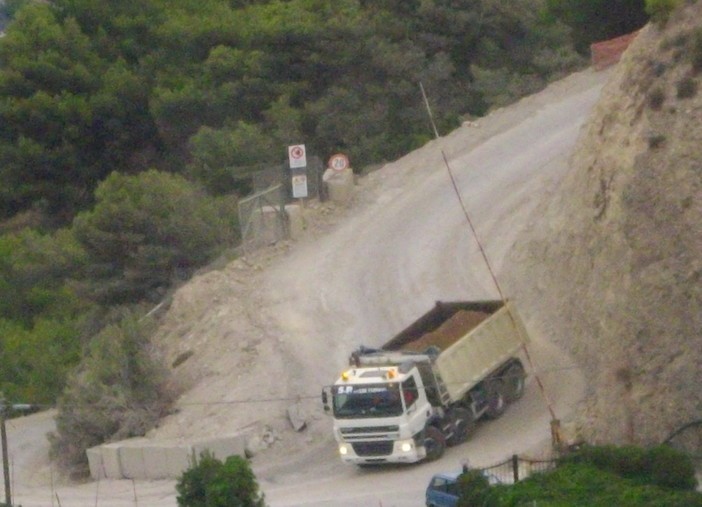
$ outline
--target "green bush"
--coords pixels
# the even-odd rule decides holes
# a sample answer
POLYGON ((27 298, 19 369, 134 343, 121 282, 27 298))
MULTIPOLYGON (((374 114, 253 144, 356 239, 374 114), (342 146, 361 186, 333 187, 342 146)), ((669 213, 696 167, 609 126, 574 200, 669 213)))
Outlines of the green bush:
POLYGON ((247 461, 239 456, 230 456, 223 462, 215 457, 210 453, 205 451, 200 456, 181 476, 176 485, 178 506, 184 507, 261 507, 265 505, 263 495, 259 493, 259 487, 256 479, 247 461))
POLYGON ((644 460, 645 468, 650 475, 652 483, 659 486, 675 489, 688 490, 696 489, 697 483, 694 466, 692 462, 687 456, 671 447, 662 445, 651 449, 646 454, 644 460))
POLYGON ((469 507, 486 505, 490 494, 490 486, 488 480, 480 470, 475 469, 466 471, 460 475, 457 482, 459 495, 458 507, 469 507))
POLYGON ((49 436, 51 444, 51 456, 72 475, 79 476, 87 473, 86 449, 111 440, 119 440, 145 434, 168 410, 174 395, 167 388, 165 370, 149 356, 149 340, 154 328, 153 322, 140 318, 136 312, 122 311, 115 322, 106 326, 89 344, 78 369, 69 376, 67 386, 59 400, 56 421, 56 431, 49 436))
POLYGON ((82 213, 74 220, 73 231, 89 257, 79 286, 90 299, 106 305, 131 303, 160 294, 178 280, 187 279, 194 271, 214 258, 224 249, 235 244, 239 237, 236 208, 231 199, 210 197, 198 186, 177 175, 151 170, 132 177, 113 172, 96 190, 97 203, 92 211, 82 213))
POLYGON ((665 23, 667 20, 671 12, 680 4, 680 0, 645 0, 645 7, 646 13, 650 15, 652 20, 659 23, 665 23))
POLYGON ((697 91, 697 83, 691 76, 687 76, 679 80, 676 84, 676 94, 677 98, 682 99, 692 98, 696 95, 697 91))
POLYGON ((680 489, 694 489, 697 483, 694 468, 689 458, 683 453, 667 446, 660 446, 649 449, 632 446, 585 446, 577 452, 564 458, 563 463, 588 464, 628 479, 635 480, 643 484, 651 484, 662 487, 680 489))
POLYGON ((533 475, 528 478, 513 485, 498 485, 492 487, 489 495, 481 506, 486 507, 514 507, 528 505, 536 505, 543 507, 587 506, 592 507, 609 507, 615 505, 657 507, 702 507, 702 494, 692 491, 670 490, 624 478, 614 473, 602 469, 590 463, 576 463, 572 462, 563 464, 551 472, 533 475))
POLYGON ((33 327, 28 328, 16 322, 0 319, 0 376, 0 390, 13 402, 52 404, 60 394, 70 370, 78 363, 80 356, 80 331, 82 324, 79 318, 60 320, 46 318, 37 320, 33 327))

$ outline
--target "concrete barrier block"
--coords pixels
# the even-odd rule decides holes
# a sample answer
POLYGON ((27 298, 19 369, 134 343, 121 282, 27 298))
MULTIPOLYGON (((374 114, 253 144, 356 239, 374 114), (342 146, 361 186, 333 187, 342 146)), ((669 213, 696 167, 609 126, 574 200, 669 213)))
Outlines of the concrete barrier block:
POLYGON ((192 448, 188 445, 181 445, 179 446, 174 446, 166 448, 166 469, 169 475, 166 477, 173 478, 178 478, 183 472, 189 468, 191 464, 192 448))
POLYGON ((185 444, 181 445, 175 444, 165 443, 145 446, 142 448, 145 473, 145 479, 170 479, 177 478, 189 467, 190 463, 191 447, 185 444))
POLYGON ((326 183, 328 191, 329 199, 334 202, 338 202, 343 203, 348 202, 351 197, 354 185, 354 178, 352 169, 348 168, 342 171, 327 171, 323 179, 326 183))
POLYGON ((142 448, 145 474, 145 478, 150 479, 165 479, 169 478, 167 467, 167 454, 166 456, 167 447, 155 445, 149 445, 142 448))
POLYGON ((86 450, 86 454, 88 459, 89 469, 91 477, 95 480, 103 479, 107 478, 103 465, 102 453, 100 447, 101 446, 97 446, 86 450))
POLYGON ((119 452, 120 445, 116 443, 112 443, 110 444, 105 444, 99 447, 102 459, 103 477, 110 479, 120 479, 124 478, 122 473, 121 462, 119 452))
POLYGON ((142 479, 147 477, 145 464, 143 447, 132 445, 124 445, 119 450, 119 457, 122 469, 122 474, 124 478, 131 479, 142 479))

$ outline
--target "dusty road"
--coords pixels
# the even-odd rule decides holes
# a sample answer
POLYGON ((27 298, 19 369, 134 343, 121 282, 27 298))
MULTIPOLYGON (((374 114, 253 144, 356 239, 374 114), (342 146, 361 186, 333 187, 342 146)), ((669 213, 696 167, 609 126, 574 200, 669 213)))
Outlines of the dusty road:
MULTIPOLYGON (((516 301, 533 339, 531 350, 536 369, 546 387, 546 399, 530 376, 525 397, 510 408, 501 419, 482 425, 472 440, 448 451, 440 461, 416 466, 372 470, 343 466, 335 455, 329 422, 321 412, 317 395, 324 384, 331 383, 344 365, 349 352, 359 345, 380 345, 439 300, 497 298, 497 292, 482 259, 450 181, 441 153, 445 152, 469 214, 507 296, 514 284, 539 283, 513 265, 506 271, 502 262, 520 231, 539 222, 532 212, 537 202, 547 197, 564 173, 581 125, 594 105, 608 74, 589 70, 566 78, 540 93, 482 119, 477 126, 466 126, 359 180, 355 200, 321 233, 306 236, 246 281, 239 277, 236 282, 251 292, 250 305, 228 323, 227 337, 247 319, 258 336, 246 342, 247 360, 227 358, 223 348, 212 345, 208 376, 184 396, 179 415, 166 421, 152 437, 226 433, 267 417, 280 417, 281 406, 274 403, 252 405, 213 403, 256 393, 258 397, 300 398, 308 414, 308 429, 299 435, 280 428, 277 444, 253 458, 253 468, 271 506, 423 506, 423 490, 433 471, 459 468, 467 459, 473 466, 490 465, 514 453, 539 453, 550 440, 548 402, 562 419, 581 398, 585 381, 563 353, 550 345, 548 333, 531 325, 529 301, 516 301), (213 401, 206 413, 191 402, 202 399, 213 401)), ((26 507, 51 505, 72 506, 175 506, 174 481, 106 481, 77 485, 55 485, 46 466, 23 458, 28 453, 42 453, 40 441, 33 446, 14 447, 14 500, 26 507)), ((234 301, 223 296, 207 312, 212 322, 228 318, 234 301)), ((11 429, 11 442, 27 442, 22 423, 11 429)))

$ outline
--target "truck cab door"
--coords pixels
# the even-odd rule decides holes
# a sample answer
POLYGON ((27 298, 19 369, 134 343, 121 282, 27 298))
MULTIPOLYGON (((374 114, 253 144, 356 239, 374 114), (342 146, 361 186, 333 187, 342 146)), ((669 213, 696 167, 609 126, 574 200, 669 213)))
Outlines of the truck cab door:
POLYGON ((401 384, 402 390, 403 401, 408 420, 413 432, 417 432, 423 429, 427 420, 431 414, 431 406, 424 391, 424 387, 418 372, 416 371, 401 384))

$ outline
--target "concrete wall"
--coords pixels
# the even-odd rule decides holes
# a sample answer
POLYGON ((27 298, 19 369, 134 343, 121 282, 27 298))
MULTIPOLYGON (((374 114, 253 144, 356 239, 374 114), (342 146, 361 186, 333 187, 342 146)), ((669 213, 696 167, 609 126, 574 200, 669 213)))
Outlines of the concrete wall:
POLYGON ((115 443, 105 444, 86 450, 92 479, 176 479, 190 466, 192 461, 204 451, 210 451, 216 458, 223 460, 232 455, 245 456, 245 439, 241 434, 233 436, 198 440, 186 443, 176 442, 158 442, 143 438, 133 439, 115 443))

